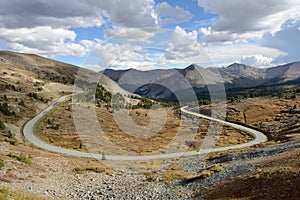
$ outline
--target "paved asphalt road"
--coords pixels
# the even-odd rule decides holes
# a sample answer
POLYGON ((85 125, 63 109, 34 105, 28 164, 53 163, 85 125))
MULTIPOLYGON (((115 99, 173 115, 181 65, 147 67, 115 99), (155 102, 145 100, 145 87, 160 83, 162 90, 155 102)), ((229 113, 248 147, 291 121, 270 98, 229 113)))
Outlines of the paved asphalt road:
MULTIPOLYGON (((148 160, 162 158, 171 158, 183 156, 187 156, 204 154, 212 152, 216 152, 247 147, 255 145, 263 142, 267 140, 266 136, 260 132, 247 127, 236 124, 218 119, 212 118, 208 116, 192 112, 187 110, 187 106, 180 109, 184 113, 196 116, 202 118, 215 121, 225 125, 227 125, 237 129, 245 131, 254 135, 255 139, 249 142, 241 144, 224 147, 218 148, 202 149, 195 151, 181 152, 164 154, 148 155, 131 156, 111 155, 105 155, 106 160, 148 160)), ((85 157, 89 158, 102 159, 102 154, 98 154, 78 151, 74 150, 67 149, 52 145, 43 141, 39 138, 34 135, 34 127, 37 122, 42 118, 51 110, 72 95, 67 95, 60 98, 56 101, 50 106, 28 122, 24 127, 23 132, 25 138, 30 142, 36 146, 42 149, 57 153, 79 157, 85 157)))

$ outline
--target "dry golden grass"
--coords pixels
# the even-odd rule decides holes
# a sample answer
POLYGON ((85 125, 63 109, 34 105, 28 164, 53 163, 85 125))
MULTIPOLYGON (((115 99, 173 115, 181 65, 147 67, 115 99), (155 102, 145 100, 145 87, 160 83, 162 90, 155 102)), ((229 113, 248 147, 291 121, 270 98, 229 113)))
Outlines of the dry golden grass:
POLYGON ((14 174, 10 173, 7 173, 5 174, 1 176, 0 175, 0 180, 4 182, 11 183, 13 183, 17 178, 14 174))
MULTIPOLYGON (((123 132, 113 118, 113 115, 105 109, 98 109, 97 112, 98 117, 101 126, 104 131, 106 136, 110 141, 118 146, 123 149, 133 151, 139 153, 144 153, 156 151, 166 146, 175 136, 178 131, 179 123, 180 125, 180 120, 172 114, 172 110, 170 109, 167 110, 167 120, 162 130, 153 136, 146 138, 137 137, 130 135, 125 132, 123 132)), ((149 118, 143 113, 147 113, 147 110, 138 109, 130 112, 134 112, 132 115, 133 120, 139 124, 145 125, 149 123, 149 118), (136 112, 142 113, 138 116, 135 112, 136 112)))
POLYGON ((161 172, 163 180, 165 184, 169 185, 171 181, 180 180, 180 181, 184 181, 188 179, 197 175, 197 173, 195 172, 188 172, 184 170, 183 169, 177 162, 171 162, 169 167, 161 172))
MULTIPOLYGON (((164 181, 168 186, 172 180, 173 181, 179 180, 180 181, 187 182, 187 183, 195 180, 207 178, 208 177, 225 169, 227 165, 223 164, 217 163, 210 166, 206 168, 206 169, 199 173, 193 172, 188 172, 183 169, 178 163, 173 161, 174 162, 171 162, 169 167, 161 171, 160 173, 164 181)), ((154 175, 155 176, 157 176, 157 174, 154 175)), ((153 174, 151 174, 152 176, 153 176, 153 174)))
POLYGON ((112 173, 112 170, 107 166, 102 163, 104 162, 100 162, 96 160, 88 159, 85 159, 81 160, 74 160, 69 163, 71 164, 69 165, 74 166, 73 171, 76 173, 80 174, 87 173, 92 171, 97 173, 101 173, 105 172, 112 173))
POLYGON ((238 110, 239 111, 234 114, 236 115, 230 115, 228 116, 230 120, 235 121, 239 121, 245 123, 249 125, 257 126, 257 124, 256 123, 261 121, 264 122, 274 122, 276 118, 276 116, 280 116, 282 110, 288 110, 295 105, 298 109, 300 106, 300 100, 299 102, 300 97, 295 98, 297 99, 289 99, 267 98, 251 98, 242 100, 240 103, 232 103, 228 105, 229 109, 234 108, 238 110), (244 117, 245 115, 246 119, 244 117))
POLYGON ((139 125, 145 126, 149 124, 150 122, 151 124, 151 120, 149 116, 149 110, 145 109, 133 109, 135 110, 131 110, 130 109, 129 114, 134 122, 139 125))
MULTIPOLYGON (((253 136, 243 131, 238 130, 228 126, 216 125, 220 130, 217 130, 216 133, 220 132, 220 134, 210 133, 211 134, 213 134, 216 139, 216 147, 221 147, 239 144, 247 142, 252 140, 253 136)), ((190 145, 189 150, 196 150, 200 149, 203 143, 203 140, 207 134, 209 130, 208 129, 210 125, 210 121, 209 120, 201 119, 200 124, 198 128, 197 133, 194 140, 190 145)))
MULTIPOLYGON (((143 174, 151 174, 155 171, 156 171, 160 170, 162 165, 170 160, 160 159, 156 159, 154 160, 145 160, 127 161, 122 161, 120 164, 123 166, 121 167, 126 166, 126 168, 141 172, 143 174)), ((118 167, 118 163, 114 163, 114 165, 118 167)))
POLYGON ((226 126, 225 126, 218 140, 217 146, 220 147, 228 146, 233 145, 245 143, 250 141, 254 139, 254 136, 246 132, 239 130, 226 126))
POLYGON ((268 139, 273 141, 278 142, 289 140, 297 140, 297 136, 300 132, 300 97, 299 95, 294 99, 279 99, 278 97, 270 98, 255 98, 245 99, 238 103, 232 103, 228 106, 229 110, 228 115, 228 120, 243 123, 258 129, 266 133, 268 139))
MULTIPOLYGON (((152 116, 149 110, 143 109, 138 109, 130 110, 128 115, 117 113, 122 111, 111 111, 101 106, 100 108, 96 107, 96 114, 101 128, 104 132, 104 137, 123 151, 128 152, 132 152, 140 154, 155 153, 161 153, 160 150, 172 143, 174 151, 183 150, 197 150, 201 148, 203 140, 207 133, 210 125, 210 121, 201 118, 198 123, 187 122, 181 127, 181 119, 173 114, 173 109, 166 109, 165 118, 161 114, 162 110, 152 110, 152 116), (174 138, 178 136, 180 130, 180 139, 174 142, 174 138), (114 117, 116 113, 119 116, 118 123, 114 117), (162 128, 154 135, 152 130, 156 130, 162 128), (128 122, 128 116, 131 121, 133 122, 128 122), (151 118, 154 114, 156 118, 151 118), (195 135, 191 139, 191 134, 195 135), (159 123, 162 123, 161 128, 159 123)), ((73 120, 72 106, 70 101, 61 104, 47 115, 39 124, 35 129, 37 135, 44 140, 55 145, 70 149, 74 149, 86 152, 86 148, 91 149, 95 152, 104 152, 108 154, 115 153, 113 149, 105 148, 104 150, 99 147, 85 147, 85 135, 78 135, 73 120), (59 124, 59 129, 52 128, 59 124)), ((221 130, 220 136, 217 129, 215 135, 217 146, 224 146, 238 144, 252 140, 251 136, 241 131, 226 126, 222 127, 220 124, 221 130)), ((93 130, 87 137, 96 139, 98 134, 97 130, 93 130)), ((88 119, 89 115, 85 118, 88 119)), ((188 119, 183 119, 188 121, 188 119)))
MULTIPOLYGON (((154 151, 163 147, 176 135, 180 120, 172 115, 172 110, 168 109, 167 113, 168 119, 163 129, 153 137, 147 138, 146 139, 132 136, 127 134, 120 129, 115 121, 111 112, 103 107, 101 108, 96 108, 97 115, 102 129, 109 140, 123 149, 133 151, 140 153, 154 151)), ((70 102, 65 102, 47 115, 39 124, 35 129, 35 132, 39 137, 48 142, 65 148, 74 149, 79 149, 81 141, 77 133, 73 122, 70 102), (52 126, 58 124, 61 126, 56 131, 52 126), (49 124, 47 120, 53 121, 53 124, 49 124)), ((131 110, 130 113, 132 120, 139 125, 147 125, 150 121, 148 115, 148 110, 142 109, 138 109, 134 110, 131 110)), ((84 145, 82 147, 84 150, 84 145)))

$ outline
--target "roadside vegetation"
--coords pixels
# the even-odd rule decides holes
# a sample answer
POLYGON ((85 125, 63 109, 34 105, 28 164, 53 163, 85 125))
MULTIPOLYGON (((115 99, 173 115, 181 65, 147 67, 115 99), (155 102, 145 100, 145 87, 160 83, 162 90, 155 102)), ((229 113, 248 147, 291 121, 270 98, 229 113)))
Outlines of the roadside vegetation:
POLYGON ((73 170, 75 174, 83 174, 91 172, 100 173, 105 173, 110 174, 108 173, 113 173, 111 169, 107 166, 106 166, 100 162, 89 159, 86 159, 85 162, 77 162, 71 163, 75 166, 73 170))
POLYGON ((10 152, 7 154, 8 157, 16 159, 16 160, 26 164, 31 164, 32 156, 30 155, 26 155, 26 154, 22 152, 19 154, 17 154, 10 152))
POLYGON ((1 157, 0 160, 0 171, 4 166, 4 161, 1 157))
POLYGON ((32 193, 22 191, 14 190, 4 187, 0 187, 0 199, 6 200, 7 199, 14 199, 31 200, 44 200, 48 199, 48 198, 40 196, 35 194, 30 194, 32 193))

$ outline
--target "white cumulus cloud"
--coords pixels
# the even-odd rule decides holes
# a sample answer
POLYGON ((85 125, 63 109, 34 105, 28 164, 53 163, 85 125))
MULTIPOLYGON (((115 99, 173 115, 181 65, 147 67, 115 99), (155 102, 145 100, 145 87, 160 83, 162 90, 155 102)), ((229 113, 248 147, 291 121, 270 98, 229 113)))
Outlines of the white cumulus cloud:
POLYGON ((178 6, 173 7, 169 4, 167 2, 163 2, 158 4, 157 3, 156 10, 157 14, 160 20, 160 23, 163 24, 167 24, 174 23, 178 24, 178 23, 190 20, 192 18, 192 14, 184 9, 178 6))
POLYGON ((122 40, 126 40, 130 42, 135 41, 143 42, 147 43, 151 41, 148 40, 155 35, 159 30, 159 29, 154 27, 152 28, 134 28, 122 27, 118 26, 111 29, 105 31, 106 37, 112 37, 117 38, 122 40))
POLYGON ((9 48, 18 51, 22 52, 33 53, 47 56, 62 55, 82 56, 86 54, 90 50, 89 47, 91 47, 91 42, 83 41, 80 43, 75 43, 76 33, 72 31, 59 28, 54 29, 48 26, 40 26, 42 27, 12 29, 0 28, 0 40, 4 41, 9 48))
POLYGON ((143 48, 140 46, 129 44, 119 44, 108 42, 110 43, 100 43, 104 41, 98 41, 96 47, 83 66, 92 69, 96 71, 100 71, 109 68, 123 69, 134 68, 138 68, 138 66, 142 68, 144 66, 148 67, 153 64, 147 54, 143 52, 143 48))
POLYGON ((273 35, 282 29, 283 24, 290 20, 295 22, 300 19, 300 2, 292 0, 282 0, 282 1, 266 0, 262 1, 258 0, 227 0, 226 2, 217 0, 198 0, 199 6, 204 8, 207 12, 214 13, 219 15, 219 20, 209 28, 204 28, 200 30, 204 35, 202 39, 203 42, 219 42, 234 41, 244 39, 256 39, 262 37, 264 34, 269 33, 273 35))
POLYGON ((198 32, 195 30, 190 32, 186 32, 182 27, 177 26, 174 30, 172 34, 165 54, 158 59, 160 63, 172 63, 176 64, 183 63, 205 63, 210 62, 210 60, 206 53, 203 50, 203 49, 197 39, 198 37, 198 32))
MULTIPOLYGON (((286 55, 286 52, 284 52, 276 48, 273 48, 261 46, 257 44, 239 43, 241 44, 226 44, 212 45, 204 47, 204 49, 212 59, 216 65, 223 65, 221 66, 232 64, 233 61, 238 61, 242 58, 253 57, 253 55, 264 55, 261 57, 263 61, 263 59, 266 58, 275 60, 275 58, 286 55)), ((261 56, 255 56, 259 58, 261 56)))
MULTIPOLYGON (((155 2, 152 0, 139 1, 141 0, 112 0, 108 1, 88 0, 84 1, 80 0, 67 0, 63 1, 57 0, 46 1, 42 0, 29 0, 25 1, 19 0, 11 0, 9 1, 0 1, 0 26, 1 30, 0 37, 2 48, 24 52, 35 53, 42 55, 53 56, 59 55, 66 56, 76 56, 83 57, 88 51, 94 41, 80 41, 76 40, 77 35, 71 28, 77 28, 102 27, 108 30, 107 33, 119 35, 122 39, 130 39, 145 40, 154 35, 153 30, 145 29, 142 31, 136 31, 136 28, 151 27, 157 27, 157 15, 155 9, 155 2)), ((103 37, 99 32, 99 38, 103 37)))
POLYGON ((264 67, 268 67, 272 66, 272 64, 273 58, 261 55, 262 54, 256 54, 258 55, 243 56, 237 61, 240 63, 245 64, 251 66, 262 68, 264 67))

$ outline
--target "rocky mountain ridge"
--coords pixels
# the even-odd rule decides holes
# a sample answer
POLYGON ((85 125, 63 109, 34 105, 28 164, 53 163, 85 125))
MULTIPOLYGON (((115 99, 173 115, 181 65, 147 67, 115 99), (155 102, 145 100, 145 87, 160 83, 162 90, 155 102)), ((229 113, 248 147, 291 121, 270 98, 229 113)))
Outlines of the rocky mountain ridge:
POLYGON ((193 64, 183 69, 161 69, 146 71, 141 71, 133 69, 123 70, 118 70, 106 69, 105 71, 101 72, 115 81, 124 89, 144 96, 156 98, 169 99, 173 97, 171 93, 175 91, 181 92, 189 88, 199 89, 214 85, 223 85, 227 88, 233 89, 234 88, 246 88, 264 86, 271 86, 285 84, 300 84, 300 62, 295 62, 269 68, 257 68, 243 64, 235 63, 226 67, 218 68, 214 67, 204 68, 197 65, 193 64))

